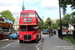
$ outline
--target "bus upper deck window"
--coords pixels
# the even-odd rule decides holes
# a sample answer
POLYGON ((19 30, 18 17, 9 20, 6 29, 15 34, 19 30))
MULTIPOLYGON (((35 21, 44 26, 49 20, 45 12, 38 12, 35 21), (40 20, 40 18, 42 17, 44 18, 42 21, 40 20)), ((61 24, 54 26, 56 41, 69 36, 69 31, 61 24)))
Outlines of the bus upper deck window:
POLYGON ((23 13, 22 12, 21 17, 27 17, 27 13, 23 13))
POLYGON ((29 17, 35 17, 35 13, 29 13, 29 17))

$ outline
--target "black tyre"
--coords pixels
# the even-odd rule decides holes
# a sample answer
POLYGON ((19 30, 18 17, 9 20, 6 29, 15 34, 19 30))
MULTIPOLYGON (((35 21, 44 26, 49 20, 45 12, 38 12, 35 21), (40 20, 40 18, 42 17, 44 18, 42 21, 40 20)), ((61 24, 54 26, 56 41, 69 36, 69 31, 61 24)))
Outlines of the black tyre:
POLYGON ((9 40, 11 39, 10 37, 9 40))
POLYGON ((37 39, 35 41, 37 44, 38 40, 38 36, 37 34, 37 39))
POLYGON ((40 40, 41 38, 41 33, 40 35, 40 40))
POLYGON ((19 43, 22 43, 23 41, 24 40, 20 40, 19 38, 19 43))

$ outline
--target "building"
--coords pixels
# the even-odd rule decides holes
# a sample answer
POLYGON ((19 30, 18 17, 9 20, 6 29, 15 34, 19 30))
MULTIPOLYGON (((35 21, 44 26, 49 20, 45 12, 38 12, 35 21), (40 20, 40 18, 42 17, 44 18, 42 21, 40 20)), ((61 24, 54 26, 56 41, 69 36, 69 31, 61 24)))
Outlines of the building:
POLYGON ((18 30, 19 26, 19 18, 15 18, 15 21, 13 27, 15 30, 18 30))
POLYGON ((53 22, 56 23, 56 21, 59 19, 52 19, 53 22))

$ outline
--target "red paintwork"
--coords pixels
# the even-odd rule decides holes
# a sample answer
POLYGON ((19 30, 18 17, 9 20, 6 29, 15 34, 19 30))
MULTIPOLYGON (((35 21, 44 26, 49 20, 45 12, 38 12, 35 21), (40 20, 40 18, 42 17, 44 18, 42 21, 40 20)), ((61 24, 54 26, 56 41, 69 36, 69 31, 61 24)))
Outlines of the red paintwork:
POLYGON ((19 23, 21 24, 28 23, 32 23, 30 24, 35 23, 37 23, 37 18, 33 17, 28 17, 31 18, 32 18, 32 22, 24 22, 24 18, 29 18, 27 17, 21 17, 23 18, 19 18, 21 19, 19 23))
MULTIPOLYGON (((37 24, 38 22, 37 23, 38 18, 36 16, 36 11, 34 10, 24 10, 26 11, 22 11, 20 14, 19 26, 20 27, 20 25, 24 25, 28 26, 29 24, 31 25, 34 24, 32 25, 36 24, 37 27, 39 25, 37 24), (24 18, 32 18, 32 22, 24 22, 24 18), (29 12, 30 13, 35 13, 35 17, 28 17, 29 12), (21 17, 21 13, 27 13, 27 17, 21 17)), ((20 28, 19 29, 19 39, 24 41, 24 37, 23 39, 24 35, 31 35, 31 40, 28 41, 31 41, 37 39, 37 37, 39 30, 38 32, 39 29, 36 31, 20 31, 20 28), (22 37, 23 38, 20 38, 20 34, 22 37), (35 34, 35 38, 33 37, 35 34)), ((25 29, 27 30, 27 28, 25 29)), ((25 41, 26 41, 26 40, 25 39, 25 41)))
MULTIPOLYGON (((20 14, 20 19, 19 24, 23 24, 26 23, 24 24, 28 23, 32 23, 30 24, 35 23, 33 24, 37 23, 37 19, 35 15, 35 17, 27 17, 29 16, 25 17, 21 17, 21 16, 20 14), (32 18, 32 22, 24 22, 24 18, 32 18)), ((27 13, 28 16, 28 13, 35 13, 36 16, 36 11, 34 10, 24 10, 26 11, 23 11, 19 14, 26 13, 27 13)))
POLYGON ((26 32, 20 32, 20 35, 22 35, 22 38, 19 37, 19 39, 24 40, 23 37, 25 35, 31 35, 32 37, 31 41, 32 40, 35 40, 37 37, 37 33, 34 31, 30 31, 26 32), (35 38, 33 37, 35 34, 35 38))
POLYGON ((64 32, 66 32, 66 30, 61 30, 64 32))

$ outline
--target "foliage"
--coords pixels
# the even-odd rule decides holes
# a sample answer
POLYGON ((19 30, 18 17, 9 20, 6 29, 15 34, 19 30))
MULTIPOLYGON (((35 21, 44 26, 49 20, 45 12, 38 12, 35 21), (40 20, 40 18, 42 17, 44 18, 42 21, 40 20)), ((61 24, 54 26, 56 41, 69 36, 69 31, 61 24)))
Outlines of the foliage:
POLYGON ((13 24, 15 20, 12 14, 9 10, 4 11, 0 12, 3 18, 4 17, 12 20, 13 24))
POLYGON ((70 20, 71 25, 74 27, 75 30, 75 11, 71 13, 71 17, 72 16, 70 20))
POLYGON ((43 19, 41 24, 42 30, 44 29, 48 29, 48 27, 52 28, 53 29, 58 29, 58 27, 57 23, 53 23, 51 19, 50 18, 49 16, 45 22, 44 24, 43 19), (49 27, 49 21, 51 25, 49 27))
POLYGON ((58 29, 58 27, 57 23, 53 23, 53 21, 50 27, 53 29, 58 29))
POLYGON ((70 23, 71 15, 69 14, 68 14, 64 15, 64 17, 62 19, 62 26, 64 26, 68 27, 69 21, 70 23))
POLYGON ((44 22, 42 18, 41 19, 41 23, 40 27, 41 25, 41 30, 45 29, 44 28, 44 22))
POLYGON ((75 25, 75 17, 72 17, 71 19, 71 23, 74 23, 75 25))
POLYGON ((52 23, 51 19, 50 18, 49 16, 45 22, 45 27, 43 27, 47 29, 49 26, 49 22, 52 23))
POLYGON ((70 16, 75 17, 75 11, 70 14, 72 15, 70 16))
POLYGON ((71 8, 74 9, 75 9, 75 0, 58 0, 59 2, 60 7, 62 7, 64 16, 66 12, 67 5, 71 5, 71 8))
POLYGON ((56 22, 59 27, 60 25, 60 20, 59 18, 56 22))
MULTIPOLYGON (((61 23, 63 27, 64 26, 68 27, 69 23, 71 23, 75 30, 75 11, 70 14, 69 14, 63 15, 65 16, 61 19, 61 23)), ((60 25, 60 20, 59 18, 56 22, 59 27, 60 25)))
MULTIPOLYGON (((65 16, 61 19, 61 23, 63 27, 64 26, 68 27, 69 21, 70 23, 71 15, 69 14, 68 14, 64 15, 65 16)), ((56 22, 59 27, 60 25, 60 20, 59 18, 56 22)))
POLYGON ((75 30, 75 17, 72 17, 72 19, 70 21, 72 25, 74 28, 75 30))
POLYGON ((13 33, 14 32, 18 30, 13 29, 13 33))

